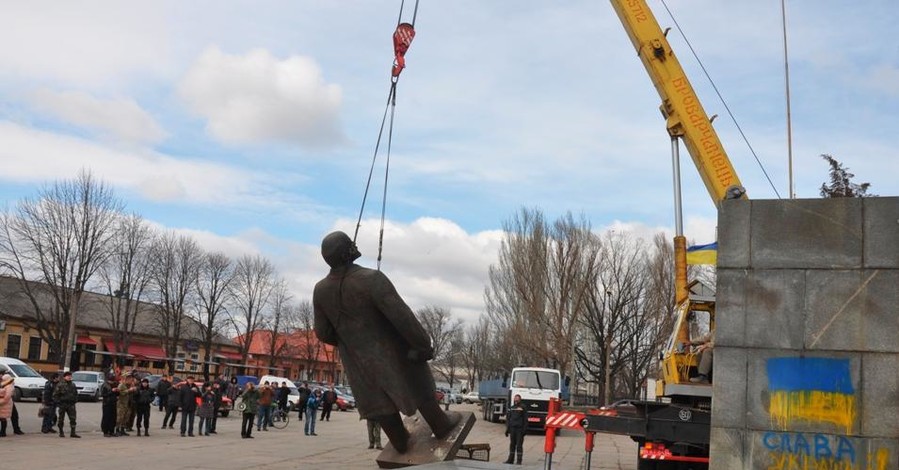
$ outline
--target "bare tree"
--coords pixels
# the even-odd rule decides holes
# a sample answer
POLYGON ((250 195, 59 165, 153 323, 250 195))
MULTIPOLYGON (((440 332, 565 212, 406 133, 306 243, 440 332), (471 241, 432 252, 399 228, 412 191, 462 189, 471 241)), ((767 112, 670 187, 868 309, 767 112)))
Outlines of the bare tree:
POLYGON ((312 303, 308 300, 303 300, 298 305, 296 311, 296 319, 298 331, 294 334, 299 337, 297 341, 298 345, 297 350, 293 351, 293 355, 299 358, 303 366, 305 373, 304 379, 309 380, 313 379, 314 368, 324 345, 318 339, 314 332, 313 323, 314 319, 312 303))
POLYGON ((434 368, 452 387, 459 361, 458 348, 463 331, 461 319, 454 318, 449 308, 435 306, 427 306, 414 312, 431 340, 431 345, 434 351, 434 358, 433 362, 434 368))
POLYGON ((151 278, 151 251, 154 235, 151 229, 139 215, 132 214, 119 217, 116 224, 115 234, 111 241, 111 253, 99 270, 101 288, 108 295, 103 298, 104 307, 107 312, 107 323, 112 333, 115 350, 124 353, 128 352, 136 325, 136 321, 151 278))
POLYGON ((182 339, 184 322, 188 307, 194 305, 197 283, 202 257, 201 249, 193 239, 168 232, 157 239, 152 248, 154 263, 152 269, 152 285, 157 303, 157 325, 168 360, 169 371, 174 374, 178 345, 182 339))
POLYGON ((275 282, 275 269, 269 260, 258 255, 254 256, 245 255, 238 260, 235 271, 235 278, 231 285, 231 289, 235 308, 229 311, 229 318, 234 328, 238 333, 240 351, 245 364, 255 335, 263 323, 265 310, 268 306, 275 282))
POLYGON ((291 304, 292 296, 284 279, 280 279, 275 282, 271 296, 271 310, 267 324, 270 334, 267 346, 269 358, 269 373, 274 375, 276 359, 284 354, 288 348, 287 333, 289 333, 292 321, 291 315, 294 315, 293 308, 291 304))
POLYGON ((204 380, 209 382, 209 368, 212 358, 212 347, 215 337, 222 331, 224 319, 223 315, 226 311, 226 307, 231 298, 230 286, 234 277, 234 263, 227 255, 220 253, 206 253, 202 258, 199 266, 196 287, 197 296, 199 301, 199 307, 196 312, 201 329, 205 353, 203 369, 204 380))
POLYGON ((0 264, 4 270, 17 280, 21 291, 34 309, 34 326, 43 340, 56 352, 66 351, 60 358, 59 366, 70 371, 75 343, 75 330, 78 308, 87 283, 108 257, 116 218, 124 206, 110 187, 87 171, 81 171, 75 179, 56 182, 40 190, 37 197, 21 200, 14 211, 4 215, 2 240, 0 240, 0 264), (50 296, 53 301, 50 307, 43 305, 42 296, 50 296))
POLYGON ((491 348, 490 337, 490 326, 489 319, 485 316, 481 316, 476 324, 471 324, 466 328, 463 342, 460 349, 461 353, 461 362, 468 378, 467 389, 472 390, 477 382, 483 379, 484 373, 488 363, 491 348))
POLYGON ((451 391, 456 382, 457 374, 463 363, 463 356, 462 352, 465 338, 464 330, 460 327, 451 331, 448 341, 448 346, 439 359, 437 369, 449 385, 451 391))
POLYGON ((567 373, 571 367, 573 351, 572 347, 579 317, 584 312, 598 251, 588 224, 583 217, 576 221, 570 213, 548 226, 540 210, 523 209, 504 225, 505 237, 500 249, 498 264, 489 267, 489 284, 485 292, 487 312, 499 336, 514 343, 512 362, 532 364, 558 368, 567 373))
POLYGON ((416 316, 430 338, 435 360, 441 357, 445 354, 450 345, 450 340, 452 336, 456 331, 461 330, 461 320, 453 317, 450 309, 444 307, 434 306, 427 306, 420 309, 415 312, 416 316))
POLYGON ((645 281, 644 254, 639 240, 635 240, 623 233, 607 232, 602 240, 602 250, 595 278, 595 283, 587 302, 587 312, 582 322, 586 330, 587 341, 575 348, 580 365, 588 374, 587 380, 600 383, 603 391, 602 404, 610 403, 613 388, 612 377, 621 371, 623 367, 621 358, 627 349, 624 344, 632 339, 628 337, 625 328, 629 318, 636 315, 642 301, 645 281))
MULTIPOLYGON (((675 300, 676 294, 674 268, 674 247, 670 240, 662 233, 657 233, 653 239, 653 249, 647 265, 648 284, 644 296, 645 308, 651 319, 645 331, 651 339, 652 351, 650 352, 652 359, 646 368, 647 374, 656 372, 652 362, 658 355, 668 337, 673 333, 675 317, 675 300)), ((691 270, 695 266, 688 266, 691 270)))

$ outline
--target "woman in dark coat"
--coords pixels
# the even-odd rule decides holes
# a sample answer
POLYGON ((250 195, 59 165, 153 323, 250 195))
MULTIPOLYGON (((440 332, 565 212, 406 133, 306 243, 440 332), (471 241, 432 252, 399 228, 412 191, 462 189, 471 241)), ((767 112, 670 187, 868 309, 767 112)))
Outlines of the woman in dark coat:
POLYGON ((234 408, 237 397, 240 395, 240 387, 238 383, 237 377, 231 377, 230 381, 227 388, 226 393, 231 401, 232 410, 234 408))
POLYGON ((322 243, 322 256, 331 268, 330 274, 316 284, 313 297, 315 330, 319 339, 325 343, 338 346, 343 363, 355 393, 360 418, 378 420, 397 452, 406 452, 409 436, 398 413, 410 416, 419 410, 436 436, 440 439, 450 432, 460 417, 456 413, 452 420, 439 406, 435 397, 435 383, 427 361, 434 358, 430 338, 409 307, 398 294, 389 279, 382 272, 362 267, 353 263, 360 255, 354 244, 344 232, 333 232, 325 237, 322 243))
POLYGON ((204 384, 201 400, 201 403, 197 410, 197 415, 199 418, 199 422, 198 431, 199 435, 209 436, 210 434, 212 419, 214 415, 215 394, 212 390, 209 384, 204 384))

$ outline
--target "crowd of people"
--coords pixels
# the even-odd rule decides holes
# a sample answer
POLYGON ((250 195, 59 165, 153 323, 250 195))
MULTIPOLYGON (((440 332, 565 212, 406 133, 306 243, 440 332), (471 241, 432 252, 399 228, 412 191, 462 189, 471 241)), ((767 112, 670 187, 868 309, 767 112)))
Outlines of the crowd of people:
MULTIPOLYGON (((140 378, 134 373, 121 374, 110 370, 100 388, 101 410, 101 429, 105 437, 138 436, 149 437, 151 410, 155 405, 162 416, 161 430, 173 430, 180 412, 180 436, 186 437, 215 435, 217 421, 222 412, 237 409, 242 416, 241 436, 251 439, 254 424, 257 431, 267 431, 273 424, 273 412, 290 413, 289 395, 291 391, 286 382, 276 383, 265 382, 257 386, 250 381, 241 389, 235 376, 229 380, 221 377, 208 383, 198 383, 192 375, 184 381, 176 381, 172 376, 163 375, 152 389, 148 378, 140 378)), ((58 433, 59 437, 66 437, 65 425, 68 420, 70 438, 80 438, 76 431, 78 391, 70 372, 52 374, 44 388, 41 401, 42 434, 58 433)), ((318 420, 330 421, 330 411, 337 402, 337 395, 333 388, 324 392, 305 383, 298 390, 301 398, 296 405, 299 421, 306 417, 305 435, 316 436, 314 423, 318 420), (316 415, 319 407, 323 410, 320 419, 316 415)), ((13 401, 13 378, 5 374, 0 379, 0 438, 6 435, 7 422, 11 420, 14 434, 25 434, 19 427, 18 414, 13 401)))

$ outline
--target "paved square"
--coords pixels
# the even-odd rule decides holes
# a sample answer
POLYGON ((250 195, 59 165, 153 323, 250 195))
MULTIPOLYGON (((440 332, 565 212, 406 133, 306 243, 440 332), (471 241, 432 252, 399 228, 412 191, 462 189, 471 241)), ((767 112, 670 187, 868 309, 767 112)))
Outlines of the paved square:
MULTIPOLYGON (((98 403, 79 402, 78 407, 78 429, 81 439, 61 438, 54 434, 41 435, 36 403, 31 401, 17 403, 25 436, 10 435, 0 439, 0 468, 14 470, 34 468, 57 468, 95 470, 126 470, 130 468, 221 470, 271 469, 377 469, 375 459, 380 451, 368 449, 366 426, 355 411, 333 412, 330 421, 316 423, 317 436, 305 436, 294 412, 287 429, 253 432, 254 439, 242 439, 239 432, 240 416, 234 413, 227 418, 218 418, 218 435, 180 438, 178 429, 179 417, 173 430, 160 430, 162 415, 154 408, 150 414, 150 437, 137 437, 133 432, 130 437, 104 438, 99 430, 100 407, 98 403)), ((625 436, 598 435, 592 461, 592 469, 636 470, 636 444, 625 436)), ((584 453, 584 438, 582 433, 565 430, 557 440, 557 449, 553 459, 553 469, 579 469, 583 467, 584 453)), ((492 463, 502 463, 507 457, 508 440, 504 435, 504 425, 478 420, 465 443, 490 443, 492 463)), ((544 468, 543 435, 531 434, 525 438, 524 468, 544 468)), ((471 411, 480 416, 476 405, 453 405, 450 409, 471 411)), ((387 444, 386 436, 382 434, 382 443, 387 444)))

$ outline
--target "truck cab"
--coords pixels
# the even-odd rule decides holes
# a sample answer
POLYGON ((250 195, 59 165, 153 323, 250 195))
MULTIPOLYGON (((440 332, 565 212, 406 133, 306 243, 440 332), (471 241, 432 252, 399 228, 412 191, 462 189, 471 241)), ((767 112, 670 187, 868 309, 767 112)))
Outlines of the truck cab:
POLYGON ((512 369, 511 374, 499 379, 484 381, 480 383, 478 395, 482 403, 483 417, 487 421, 498 422, 505 416, 514 396, 519 394, 522 399, 522 404, 529 413, 529 427, 543 430, 551 398, 560 399, 563 394, 563 386, 561 374, 558 370, 545 368, 531 367, 518 367, 512 369))

